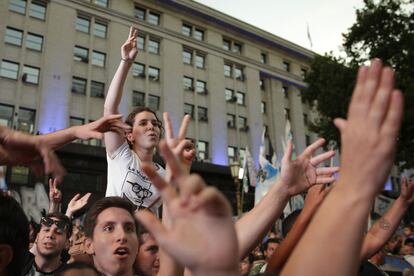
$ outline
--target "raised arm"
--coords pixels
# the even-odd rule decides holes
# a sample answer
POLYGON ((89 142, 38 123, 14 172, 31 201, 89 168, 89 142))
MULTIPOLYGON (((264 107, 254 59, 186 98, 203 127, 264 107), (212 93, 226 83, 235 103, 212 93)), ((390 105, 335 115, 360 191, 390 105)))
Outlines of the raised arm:
POLYGON ((75 195, 68 204, 67 209, 65 214, 68 218, 72 219, 73 214, 77 211, 81 209, 87 204, 89 199, 91 195, 91 193, 87 193, 82 197, 81 198, 79 193, 75 195))
POLYGON ((288 234, 275 251, 267 265, 266 272, 274 273, 278 274, 281 270, 295 247, 305 231, 313 216, 316 211, 330 190, 326 185, 315 185, 310 188, 305 199, 304 206, 288 234))
POLYGON ((289 142, 284 156, 282 160, 281 173, 280 177, 276 181, 276 182, 263 199, 251 210, 236 222, 236 228, 240 251, 239 252, 240 259, 244 258, 263 238, 272 225, 281 214, 290 197, 305 191, 311 186, 315 184, 331 183, 335 180, 331 175, 339 170, 339 167, 323 168, 316 168, 320 163, 330 158, 335 154, 332 150, 313 157, 311 156, 325 143, 324 139, 319 139, 307 148, 296 160, 292 160, 293 144, 289 142))
MULTIPOLYGON (((137 30, 131 26, 128 38, 121 48, 121 61, 109 87, 106 97, 104 105, 104 115, 117 114, 119 113, 119 105, 122 97, 124 84, 126 80, 129 71, 135 59, 138 52, 136 46, 137 30)), ((116 150, 121 144, 125 142, 125 136, 117 132, 109 132, 105 134, 105 144, 107 153, 110 154, 116 150)))
POLYGON ((281 275, 356 275, 359 262, 364 230, 367 218, 375 197, 382 188, 393 164, 397 138, 402 117, 403 103, 403 97, 400 91, 394 89, 394 71, 390 68, 383 68, 380 60, 374 60, 370 66, 360 68, 356 84, 349 108, 347 121, 336 118, 335 123, 340 130, 342 143, 341 154, 341 174, 338 182, 324 201, 284 267, 281 275))
POLYGON ((384 245, 393 235, 410 204, 414 202, 414 180, 407 183, 407 179, 404 177, 402 178, 401 193, 399 197, 398 197, 389 209, 371 228, 365 237, 363 243, 360 260, 363 261, 370 258, 384 246, 384 245))
POLYGON ((62 198, 62 193, 57 187, 57 183, 56 179, 49 178, 49 209, 48 213, 54 213, 59 212, 61 202, 62 198))
POLYGON ((116 132, 122 134, 126 132, 126 131, 130 131, 131 127, 121 121, 122 115, 120 114, 110 114, 112 115, 107 115, 93 122, 84 125, 74 126, 48 134, 36 136, 34 137, 52 149, 57 149, 77 139, 85 140, 94 139, 102 139, 105 132, 111 131, 112 132, 116 132))
POLYGON ((29 166, 37 173, 43 172, 52 174, 54 178, 56 178, 59 183, 63 178, 65 172, 64 168, 60 164, 59 160, 49 146, 44 143, 35 136, 30 135, 17 131, 12 130, 6 127, 0 126, 0 165, 22 165, 29 166))

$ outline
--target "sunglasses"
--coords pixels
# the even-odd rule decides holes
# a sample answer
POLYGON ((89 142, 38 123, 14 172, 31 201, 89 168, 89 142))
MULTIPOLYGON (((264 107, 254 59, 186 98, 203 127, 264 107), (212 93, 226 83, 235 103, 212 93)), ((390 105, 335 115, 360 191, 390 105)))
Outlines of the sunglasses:
POLYGON ((46 217, 42 217, 40 223, 45 226, 47 227, 51 227, 53 224, 56 225, 57 229, 63 232, 67 231, 68 225, 66 222, 62 221, 54 220, 50 218, 46 217))

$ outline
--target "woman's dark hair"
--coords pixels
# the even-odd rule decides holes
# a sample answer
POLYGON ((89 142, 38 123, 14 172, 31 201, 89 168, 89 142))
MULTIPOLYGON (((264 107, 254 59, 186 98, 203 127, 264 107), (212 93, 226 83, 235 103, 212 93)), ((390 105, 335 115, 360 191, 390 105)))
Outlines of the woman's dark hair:
MULTIPOLYGON (((164 128, 162 122, 158 117, 155 111, 147 107, 141 106, 134 108, 132 112, 130 113, 129 114, 125 120, 125 123, 132 127, 133 127, 136 115, 142 112, 149 112, 153 114, 158 122, 160 122, 160 138, 162 137, 164 132, 164 128)), ((132 148, 132 144, 128 141, 130 148, 132 148)))
POLYGON ((6 275, 20 275, 26 258, 29 244, 29 223, 27 218, 19 204, 15 199, 9 196, 6 196, 0 193, 0 244, 7 244, 11 246, 13 251, 13 257, 11 262, 6 267, 6 275))

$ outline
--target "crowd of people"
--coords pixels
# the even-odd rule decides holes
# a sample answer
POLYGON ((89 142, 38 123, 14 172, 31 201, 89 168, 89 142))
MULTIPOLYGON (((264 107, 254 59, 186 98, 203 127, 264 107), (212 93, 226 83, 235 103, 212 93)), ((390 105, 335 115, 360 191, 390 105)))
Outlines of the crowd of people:
POLYGON ((323 166, 336 153, 329 151, 320 153, 325 140, 320 138, 293 159, 293 143, 289 141, 282 160, 280 175, 266 195, 253 209, 233 222, 230 203, 216 188, 207 185, 199 175, 189 173, 195 154, 194 145, 185 136, 191 118, 185 115, 180 128, 175 135, 168 112, 163 114, 163 123, 151 109, 144 107, 135 108, 123 121, 118 109, 123 95, 123 86, 137 54, 137 29, 131 28, 128 38, 121 48, 121 61, 106 95, 103 118, 89 124, 73 127, 45 135, 31 136, 0 126, 0 165, 28 165, 36 172, 44 172, 52 175, 49 184, 50 209, 39 222, 29 222, 16 200, 6 193, 0 194, 0 275, 260 275, 381 275, 390 269, 389 254, 403 256, 394 260, 406 265, 405 274, 414 273, 411 264, 414 260, 414 233, 409 223, 401 233, 399 227, 405 211, 414 200, 414 182, 403 178, 401 194, 384 215, 366 232, 367 220, 375 198, 382 189, 393 165, 397 139, 402 118, 403 102, 402 92, 394 88, 394 71, 375 58, 370 65, 360 68, 346 119, 339 118, 334 121, 341 133, 341 165, 339 180, 334 178, 340 167, 323 166), (59 211, 62 195, 58 186, 66 173, 53 151, 75 139, 104 139, 107 154, 108 174, 106 196, 96 201, 87 211, 84 219, 75 218, 74 214, 86 205, 91 194, 75 195, 69 203, 65 215, 59 211), (275 222, 281 217, 284 208, 292 196, 307 192, 303 209, 295 211, 283 220, 280 230, 275 228, 275 222), (166 168, 154 162, 153 157, 156 150, 163 156, 166 168))

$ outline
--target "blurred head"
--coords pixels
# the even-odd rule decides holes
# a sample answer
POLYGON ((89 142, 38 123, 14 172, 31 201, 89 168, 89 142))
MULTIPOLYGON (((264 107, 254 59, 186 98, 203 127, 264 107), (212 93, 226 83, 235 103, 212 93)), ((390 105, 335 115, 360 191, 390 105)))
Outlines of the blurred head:
POLYGON ((265 249, 264 254, 266 258, 266 261, 270 260, 271 257, 273 253, 279 245, 281 241, 278 239, 268 239, 265 244, 265 249))
POLYGON ((158 118, 155 112, 149 108, 145 107, 137 107, 130 113, 126 119, 125 123, 132 127, 132 132, 127 134, 127 139, 129 144, 131 148, 138 146, 139 148, 148 149, 154 148, 158 145, 163 130, 162 123, 158 118))
POLYGON ((411 226, 407 226, 409 225, 403 227, 403 234, 407 237, 411 235, 412 233, 412 231, 411 226))
POLYGON ((24 262, 29 243, 29 223, 22 209, 16 200, 9 196, 5 196, 0 192, 0 269, 0 274, 9 275, 20 275, 24 262))
POLYGON ((92 266, 88 264, 81 262, 76 262, 74 263, 67 264, 60 270, 54 275, 59 276, 98 276, 100 275, 98 271, 92 266))
POLYGON ((134 266, 135 271, 138 275, 147 276, 157 275, 159 268, 160 264, 159 255, 159 247, 153 236, 149 234, 145 228, 141 226, 139 233, 139 247, 137 256, 135 261, 134 266))
POLYGON ((135 206, 128 201, 119 197, 107 197, 97 201, 91 208, 86 215, 85 222, 85 232, 86 236, 85 245, 87 253, 92 255, 95 267, 103 274, 120 275, 132 273, 133 268, 133 264, 137 255, 138 247, 138 234, 137 236, 138 225, 134 217, 135 206))
POLYGON ((60 213, 52 213, 41 218, 40 225, 40 229, 35 242, 37 247, 37 251, 39 256, 45 259, 51 259, 55 258, 60 257, 63 250, 69 246, 69 239, 71 235, 72 231, 72 226, 69 218, 64 215, 60 213))
POLYGON ((254 260, 254 257, 252 253, 249 253, 244 259, 240 261, 239 266, 240 274, 241 276, 245 276, 249 274, 251 268, 254 260))

